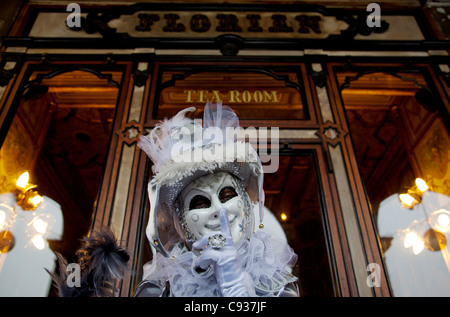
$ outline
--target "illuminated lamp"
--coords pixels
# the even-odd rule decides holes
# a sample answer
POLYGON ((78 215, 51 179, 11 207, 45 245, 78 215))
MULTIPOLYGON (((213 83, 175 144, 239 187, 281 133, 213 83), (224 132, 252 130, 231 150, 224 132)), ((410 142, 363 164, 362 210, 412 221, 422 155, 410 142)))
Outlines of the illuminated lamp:
POLYGON ((29 179, 29 172, 24 172, 18 179, 16 183, 16 188, 15 195, 17 203, 23 210, 35 210, 39 205, 42 201, 42 197, 33 189, 38 186, 28 183, 29 179))

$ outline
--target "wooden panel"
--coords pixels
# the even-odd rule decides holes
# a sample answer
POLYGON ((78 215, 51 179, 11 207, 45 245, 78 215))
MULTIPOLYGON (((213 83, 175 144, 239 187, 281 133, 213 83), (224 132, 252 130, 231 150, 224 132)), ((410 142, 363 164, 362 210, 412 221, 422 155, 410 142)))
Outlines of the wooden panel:
POLYGON ((349 89, 377 89, 414 90, 418 90, 418 86, 415 84, 422 85, 427 85, 422 74, 414 72, 398 72, 395 76, 393 75, 382 72, 377 72, 374 66, 374 72, 366 73, 364 75, 357 77, 358 73, 354 71, 342 71, 337 74, 337 78, 339 86, 349 81, 351 82, 349 89))
MULTIPOLYGON (((287 81, 274 78, 265 74, 253 72, 236 73, 232 72, 205 72, 197 73, 176 81, 173 87, 169 87, 162 90, 159 102, 158 117, 171 117, 182 109, 190 106, 203 107, 206 102, 221 102, 232 107, 241 119, 262 119, 266 118, 275 119, 305 119, 303 108, 301 92, 293 88, 286 87, 287 81)), ((162 83, 170 81, 175 72, 163 72, 162 77, 162 83)), ((289 75, 289 80, 298 83, 298 78, 294 72, 289 75)))
MULTIPOLYGON (((378 263, 381 269, 380 276, 381 287, 368 288, 366 283, 367 272, 360 271, 366 269, 361 262, 356 258, 352 258, 352 265, 360 264, 354 267, 355 280, 350 280, 357 283, 358 286, 356 294, 354 286, 350 284, 350 289, 352 296, 361 296, 370 293, 374 296, 389 296, 390 294, 386 276, 383 270, 382 261, 382 257, 379 249, 377 236, 375 231, 369 204, 359 166, 356 152, 357 146, 353 144, 351 137, 346 137, 341 144, 344 163, 343 167, 345 171, 349 186, 349 193, 346 194, 353 203, 357 231, 354 231, 355 236, 348 236, 349 243, 358 238, 361 242, 366 265, 370 263, 378 263)), ((383 90, 396 89, 404 89, 415 85, 410 83, 403 84, 395 77, 391 80, 385 80, 386 75, 377 73, 369 73, 367 76, 371 79, 365 79, 363 75, 359 80, 356 76, 352 82, 350 88, 346 88, 341 95, 339 91, 340 83, 345 81, 345 77, 335 73, 334 64, 329 64, 328 69, 330 76, 331 97, 330 99, 332 107, 336 114, 336 120, 344 131, 355 132, 347 118, 347 105, 345 101, 346 96, 344 91, 358 85, 357 89, 367 89, 380 88, 372 84, 379 81, 383 90), (364 84, 358 84, 362 77, 364 84), (378 75, 382 77, 377 78, 378 75)), ((360 115, 367 111, 380 111, 375 117, 381 122, 390 123, 381 118, 389 118, 381 114, 393 107, 385 104, 378 109, 375 104, 369 103, 365 108, 363 103, 358 102, 353 110, 358 111, 365 111, 358 114, 360 115)), ((359 125, 364 129, 359 131, 365 146, 370 142, 364 138, 365 127, 359 125)), ((373 70, 387 65, 378 64, 373 66, 373 70)), ((371 65, 359 65, 366 71, 371 65)), ((371 95, 368 94, 364 95, 358 95, 363 98, 371 95)), ((350 72, 343 71, 348 77, 350 72)), ((358 153, 371 153, 368 151, 363 151, 358 153)), ((356 115, 353 121, 357 121, 358 116, 356 115)), ((348 215, 343 214, 344 220, 348 215)), ((383 140, 379 134, 378 139, 383 140)), ((383 142, 377 142, 384 146, 383 142)), ((395 98, 391 99, 395 102, 395 98)), ((385 136, 389 136, 388 132, 385 136)), ((354 251, 358 251, 352 247, 354 251)), ((389 132, 389 129, 384 131, 389 132)), ((370 155, 365 156, 370 158, 370 155)))
POLYGON ((402 102, 402 106, 399 108, 401 117, 407 138, 410 146, 414 146, 417 142, 429 128, 432 122, 436 115, 429 111, 422 105, 418 101, 413 98, 408 98, 402 102))
POLYGON ((423 177, 432 188, 431 190, 450 196, 450 137, 445 127, 441 118, 436 118, 430 127, 414 149, 412 150, 417 161, 423 177))

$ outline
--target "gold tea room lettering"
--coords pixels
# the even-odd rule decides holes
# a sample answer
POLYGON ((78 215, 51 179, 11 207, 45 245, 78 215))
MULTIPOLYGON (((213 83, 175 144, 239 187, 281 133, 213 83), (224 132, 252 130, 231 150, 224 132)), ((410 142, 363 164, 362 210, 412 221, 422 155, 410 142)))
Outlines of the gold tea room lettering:
POLYGON ((185 98, 185 102, 190 103, 198 102, 203 103, 208 102, 212 102, 214 103, 223 101, 233 103, 279 103, 281 99, 280 94, 275 90, 256 90, 252 91, 248 90, 231 90, 227 92, 221 92, 217 90, 184 90, 185 98))

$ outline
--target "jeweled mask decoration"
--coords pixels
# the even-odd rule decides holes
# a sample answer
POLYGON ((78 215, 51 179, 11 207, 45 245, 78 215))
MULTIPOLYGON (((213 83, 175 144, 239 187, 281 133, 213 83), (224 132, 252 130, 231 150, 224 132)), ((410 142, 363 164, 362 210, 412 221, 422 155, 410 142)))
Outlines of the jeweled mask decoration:
POLYGON ((195 180, 186 186, 181 193, 178 201, 182 208, 182 213, 180 216, 181 225, 185 232, 187 241, 193 242, 199 239, 204 235, 210 232, 217 231, 221 231, 219 216, 220 209, 223 207, 227 209, 230 226, 234 243, 239 243, 243 238, 248 238, 253 230, 254 220, 251 203, 249 197, 240 181, 230 173, 222 172, 215 173, 203 176, 195 180))

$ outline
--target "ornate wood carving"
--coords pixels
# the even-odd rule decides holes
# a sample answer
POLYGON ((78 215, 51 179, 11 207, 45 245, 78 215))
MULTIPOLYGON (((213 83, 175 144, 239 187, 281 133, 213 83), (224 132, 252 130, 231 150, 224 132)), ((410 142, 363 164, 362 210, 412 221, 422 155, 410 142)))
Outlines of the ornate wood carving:
POLYGON ((126 144, 130 145, 134 143, 137 143, 141 135, 146 134, 146 132, 141 124, 133 120, 123 125, 116 133, 119 137, 119 139, 126 143, 126 144))
POLYGON ((134 73, 133 72, 134 82, 137 87, 141 87, 144 86, 149 77, 149 73, 147 70, 141 71, 143 70, 136 69, 134 73))

